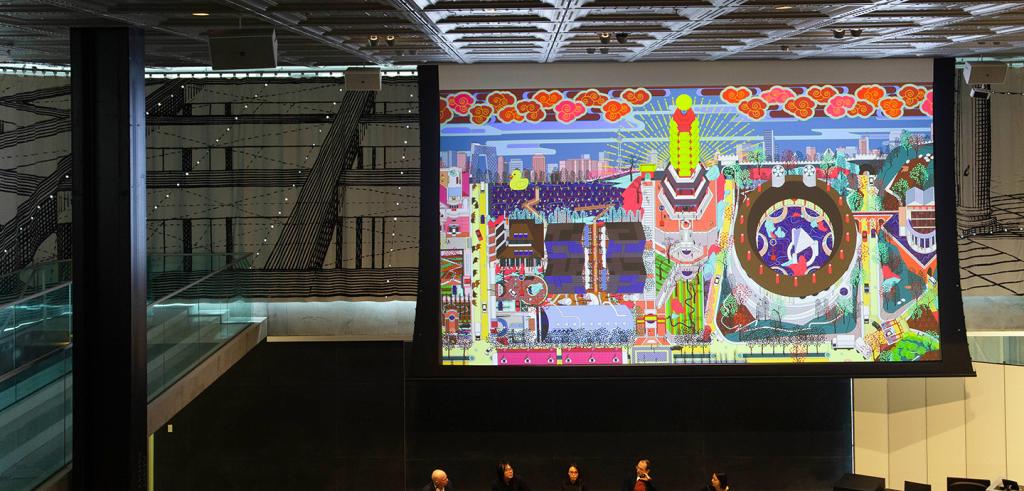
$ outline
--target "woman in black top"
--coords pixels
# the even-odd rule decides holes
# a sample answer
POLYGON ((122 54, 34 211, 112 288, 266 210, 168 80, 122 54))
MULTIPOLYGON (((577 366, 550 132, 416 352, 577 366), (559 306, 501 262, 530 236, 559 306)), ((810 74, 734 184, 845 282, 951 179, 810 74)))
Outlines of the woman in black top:
POLYGON ((587 489, 581 478, 581 474, 578 466, 574 463, 569 465, 567 472, 567 478, 561 485, 561 491, 586 491, 587 489))
POLYGON ((701 489, 701 491, 730 491, 728 477, 725 473, 717 472, 713 472, 711 478, 710 483, 701 489))
POLYGON ((524 480, 515 476, 512 465, 507 461, 503 460, 498 463, 496 471, 497 475, 497 481, 491 486, 492 491, 530 491, 529 487, 524 480))

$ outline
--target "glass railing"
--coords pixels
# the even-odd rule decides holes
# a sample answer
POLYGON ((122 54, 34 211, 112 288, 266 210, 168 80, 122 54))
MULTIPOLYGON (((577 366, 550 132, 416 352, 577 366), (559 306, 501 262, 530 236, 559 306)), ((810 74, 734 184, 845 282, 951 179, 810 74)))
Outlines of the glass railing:
POLYGON ((977 362, 1024 366, 1024 330, 993 330, 989 331, 968 331, 967 336, 970 354, 973 361, 977 362))
POLYGON ((70 462, 71 448, 71 352, 71 319, 70 262, 35 265, 29 271, 8 275, 8 279, 17 278, 21 285, 14 301, 0 306, 0 490, 31 489, 70 462))
MULTIPOLYGON (((6 301, 0 301, 0 491, 32 489, 69 463, 71 458, 71 264, 67 261, 34 265, 28 269, 0 277, 0 286, 6 286, 6 301)), ((148 261, 148 282, 154 294, 147 305, 148 391, 150 401, 248 326, 265 318, 265 304, 252 302, 237 295, 247 276, 238 273, 251 266, 250 256, 243 254, 152 255, 148 261)))
MULTIPOLYGON (((185 276, 185 273, 200 276, 181 288, 168 292, 148 306, 148 392, 150 401, 252 323, 261 321, 265 308, 238 295, 248 275, 238 274, 251 267, 251 255, 190 256, 193 260, 189 265, 180 258, 159 258, 165 265, 188 266, 189 271, 163 270, 150 275, 151 278, 185 276)), ((165 285, 178 283, 173 279, 161 284, 165 285)))

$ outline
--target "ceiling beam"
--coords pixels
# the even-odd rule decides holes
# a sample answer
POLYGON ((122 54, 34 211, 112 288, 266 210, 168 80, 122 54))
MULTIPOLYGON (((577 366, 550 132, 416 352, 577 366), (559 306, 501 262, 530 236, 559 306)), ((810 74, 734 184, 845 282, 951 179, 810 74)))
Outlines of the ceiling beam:
POLYGON ((401 13, 411 23, 419 27, 419 29, 454 61, 460 63, 466 63, 470 61, 446 36, 440 28, 427 14, 418 4, 415 0, 384 0, 385 3, 401 13))
POLYGON ((709 60, 717 60, 732 56, 760 46, 766 45, 781 41, 806 32, 830 28, 835 23, 846 21, 877 10, 901 4, 908 0, 886 0, 874 4, 840 9, 826 18, 807 21, 796 25, 793 29, 772 34, 765 38, 753 40, 744 46, 734 50, 729 50, 712 55, 709 60))
POLYGON ((718 0, 714 2, 714 8, 693 9, 694 11, 689 17, 688 21, 672 23, 673 29, 655 41, 649 43, 642 49, 635 52, 624 60, 628 62, 637 61, 696 30, 709 24, 719 17, 734 12, 746 2, 742 0, 718 0))
MULTIPOLYGON (((1008 3, 1004 4, 995 4, 991 7, 974 13, 969 17, 954 17, 920 26, 905 29, 869 38, 846 43, 813 53, 816 55, 832 53, 853 47, 869 47, 874 43, 915 34, 919 32, 932 30, 938 27, 945 27, 984 18, 1024 9, 1024 3, 1008 3)), ((882 57, 904 56, 918 50, 917 46, 907 49, 895 51, 887 51, 882 57)), ((972 36, 971 42, 998 37, 1002 33, 994 32, 988 35, 972 36)), ((951 45, 958 44, 963 41, 950 41, 933 46, 929 46, 928 49, 935 49, 951 45)), ((1016 32, 1024 30, 1024 26, 1016 27, 1010 32, 1016 32)))

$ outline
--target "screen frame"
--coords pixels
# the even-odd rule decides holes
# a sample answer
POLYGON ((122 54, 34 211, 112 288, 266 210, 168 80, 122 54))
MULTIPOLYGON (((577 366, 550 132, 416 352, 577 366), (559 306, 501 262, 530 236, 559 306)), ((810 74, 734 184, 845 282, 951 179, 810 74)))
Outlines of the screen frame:
MULTIPOLYGON (((440 231, 439 189, 440 168, 436 160, 440 154, 440 125, 438 120, 440 89, 439 67, 435 65, 418 66, 420 114, 421 175, 419 280, 413 342, 408 375, 412 378, 435 379, 461 378, 510 379, 692 378, 827 377, 857 378, 902 377, 975 376, 968 349, 960 285, 955 199, 936 200, 940 326, 941 360, 909 362, 859 362, 736 364, 625 365, 617 366, 498 366, 444 365, 441 360, 440 231)), ((934 166, 936 195, 955 197, 955 79, 957 75, 954 58, 932 59, 934 100, 933 133, 943 138, 934 138, 934 166)))

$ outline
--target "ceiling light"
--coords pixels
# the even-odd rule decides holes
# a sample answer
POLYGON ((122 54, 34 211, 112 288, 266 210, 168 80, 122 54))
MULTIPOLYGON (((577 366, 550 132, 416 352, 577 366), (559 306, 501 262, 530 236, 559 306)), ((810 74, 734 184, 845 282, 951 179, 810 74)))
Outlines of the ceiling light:
POLYGON ((790 5, 782 5, 776 7, 776 10, 788 10, 794 8, 790 5))
POLYGON ((970 97, 975 98, 988 100, 990 98, 991 94, 990 90, 986 88, 982 87, 975 87, 970 89, 970 97))
POLYGON ((599 34, 600 42, 603 44, 609 44, 611 39, 611 34, 607 32, 603 32, 599 34))
POLYGON ((393 47, 395 44, 396 36, 392 35, 387 35, 385 39, 386 39, 386 41, 387 45, 393 47))
POLYGON ((832 32, 833 37, 837 39, 842 39, 845 35, 845 31, 842 29, 833 29, 832 32))
POLYGON ((624 32, 620 32, 615 34, 616 39, 619 44, 625 44, 629 35, 629 33, 624 32))
POLYGON ((853 37, 859 37, 862 35, 863 31, 862 29, 857 28, 855 29, 850 29, 850 35, 853 37))
POLYGON ((592 55, 596 53, 596 49, 592 47, 588 47, 590 48, 586 48, 586 53, 592 55))
POLYGON ((609 53, 609 49, 605 47, 601 47, 603 48, 600 48, 600 53, 604 55, 606 55, 609 53))
POLYGON ((211 15, 207 12, 192 12, 192 14, 191 15, 199 17, 203 17, 211 15))
POLYGON ((378 35, 370 35, 368 39, 368 45, 372 47, 376 47, 378 44, 379 39, 378 35))

